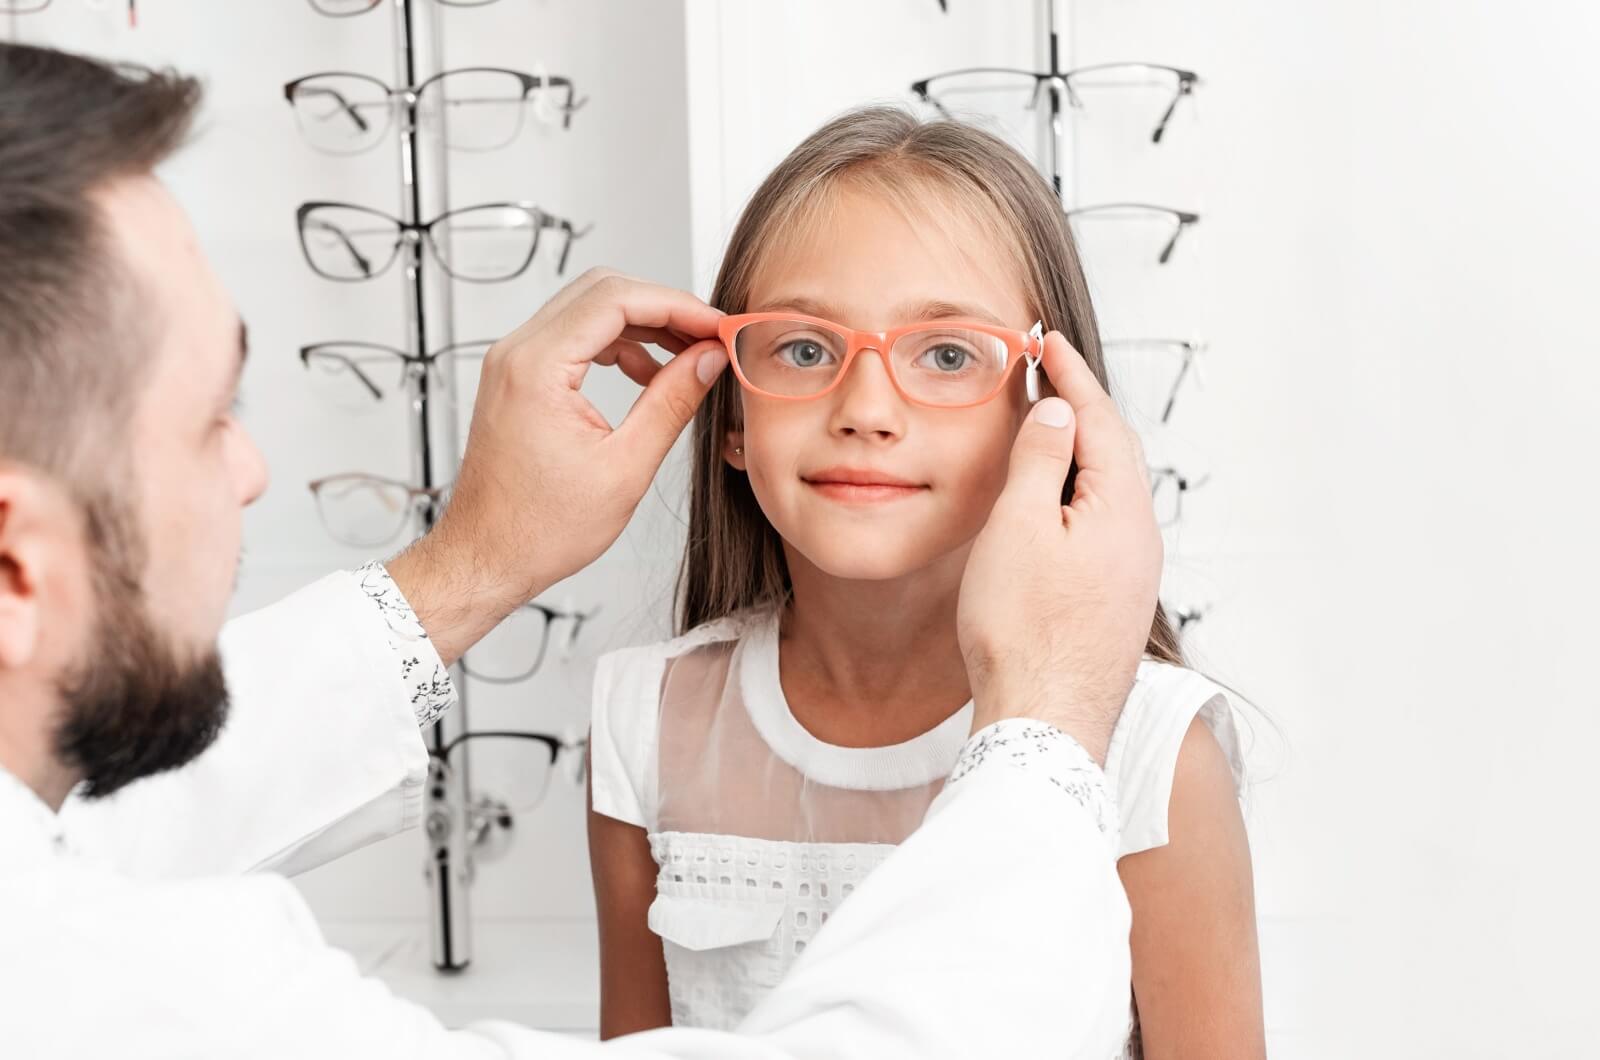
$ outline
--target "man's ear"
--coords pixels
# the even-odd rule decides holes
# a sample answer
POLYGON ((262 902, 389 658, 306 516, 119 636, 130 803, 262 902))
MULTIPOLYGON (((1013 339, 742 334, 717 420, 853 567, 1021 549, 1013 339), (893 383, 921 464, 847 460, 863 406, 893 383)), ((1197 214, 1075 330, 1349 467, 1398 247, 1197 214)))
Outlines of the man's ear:
POLYGON ((730 431, 726 433, 723 451, 724 460, 731 466, 740 471, 747 471, 744 447, 744 435, 742 431, 730 431))
POLYGON ((33 661, 39 648, 43 606, 41 591, 64 530, 54 510, 56 500, 48 495, 34 475, 0 464, 0 670, 21 668, 33 661))

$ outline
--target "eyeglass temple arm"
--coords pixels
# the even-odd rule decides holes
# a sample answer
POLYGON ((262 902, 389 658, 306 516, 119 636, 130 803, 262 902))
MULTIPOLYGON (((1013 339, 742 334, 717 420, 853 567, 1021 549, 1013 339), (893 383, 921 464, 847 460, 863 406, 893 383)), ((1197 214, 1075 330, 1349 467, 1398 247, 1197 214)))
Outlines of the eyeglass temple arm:
POLYGON ((319 94, 331 97, 336 101, 341 111, 347 114, 356 125, 360 131, 365 132, 370 129, 369 123, 362 117, 354 106, 336 89, 319 86, 292 86, 287 94, 292 103, 296 95, 305 94, 319 94))
POLYGON ((313 345, 300 349, 300 357, 304 366, 310 371, 310 355, 315 351, 321 356, 337 360, 350 370, 369 391, 375 400, 382 400, 384 393, 354 361, 344 355, 323 351, 317 351, 313 345))
POLYGON ((315 227, 333 234, 340 241, 351 256, 366 278, 371 278, 373 274, 370 261, 360 253, 348 236, 341 228, 329 222, 318 219, 313 219, 307 222, 309 227, 315 227))
POLYGON ((1195 354, 1193 348, 1185 347, 1185 353, 1179 371, 1171 389, 1164 409, 1160 419, 1161 424, 1167 423, 1173 411, 1178 394, 1185 379, 1191 369, 1195 354))
POLYGON ((561 256, 558 262, 558 275, 564 275, 572 246, 573 241, 583 237, 593 230, 593 223, 577 230, 570 221, 547 218, 544 227, 553 227, 561 229, 566 236, 561 256))
POLYGON ((1161 142, 1165 130, 1177 106, 1184 97, 1192 94, 1195 84, 1198 79, 1193 72, 1179 70, 1177 74, 1178 78, 1178 88, 1171 102, 1159 121, 1152 135, 1152 142, 1157 144, 1161 142))
POLYGON ((931 79, 924 79, 911 84, 911 91, 925 102, 931 105, 946 119, 954 118, 938 98, 930 94, 929 87, 931 79))
POLYGON ((1186 228, 1199 220, 1197 215, 1178 212, 1176 215, 1178 219, 1178 224, 1171 238, 1163 249, 1158 258, 1158 264, 1166 265, 1171 258, 1177 243, 1186 228))
POLYGON ((563 129, 570 129, 572 115, 586 105, 589 101, 588 96, 578 97, 576 93, 576 87, 570 79, 562 76, 553 76, 546 79, 548 84, 554 86, 563 86, 566 90, 566 102, 561 108, 563 115, 563 129))

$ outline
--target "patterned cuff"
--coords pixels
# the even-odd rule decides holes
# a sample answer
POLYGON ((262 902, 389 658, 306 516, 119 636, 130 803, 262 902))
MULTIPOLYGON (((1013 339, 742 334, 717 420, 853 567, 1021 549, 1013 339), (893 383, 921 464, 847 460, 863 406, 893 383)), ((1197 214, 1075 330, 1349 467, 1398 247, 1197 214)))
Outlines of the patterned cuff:
POLYGON ((456 695, 451 678, 414 611, 381 563, 373 560, 354 573, 362 591, 383 616, 388 632, 388 641, 397 661, 401 677, 419 727, 430 725, 455 702, 456 695))
POLYGON ((1085 808, 1101 831, 1115 845, 1119 841, 1120 818, 1103 771, 1077 742, 1061 730, 1042 722, 1028 719, 1006 719, 988 726, 972 737, 964 747, 951 774, 947 787, 952 786, 980 768, 991 769, 1006 767, 1025 769, 1039 773, 1085 808))

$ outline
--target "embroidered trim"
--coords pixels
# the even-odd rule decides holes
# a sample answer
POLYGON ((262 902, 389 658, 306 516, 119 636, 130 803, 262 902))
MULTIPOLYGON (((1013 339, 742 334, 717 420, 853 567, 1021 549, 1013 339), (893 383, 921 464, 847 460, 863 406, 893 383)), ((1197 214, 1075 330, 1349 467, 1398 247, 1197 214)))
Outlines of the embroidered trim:
POLYGON ((1120 830, 1118 813, 1101 769, 1076 741, 1062 731, 1042 722, 1028 719, 1007 719, 987 727, 970 739, 962 751, 950 776, 949 785, 953 785, 989 761, 1016 768, 1030 768, 1043 772, 1048 780, 1077 801, 1089 812, 1102 833, 1115 838, 1120 830))
POLYGON ((378 610, 386 622, 389 644, 400 664, 400 673, 419 727, 431 724, 455 703, 456 695, 448 670, 444 666, 419 619, 381 562, 372 561, 355 572, 362 591, 378 610))

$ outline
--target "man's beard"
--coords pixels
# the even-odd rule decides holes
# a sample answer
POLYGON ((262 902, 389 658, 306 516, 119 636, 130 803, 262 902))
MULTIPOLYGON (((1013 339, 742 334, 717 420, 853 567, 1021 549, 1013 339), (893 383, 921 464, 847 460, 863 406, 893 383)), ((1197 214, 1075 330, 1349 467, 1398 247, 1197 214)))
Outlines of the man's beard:
POLYGON ((192 760, 213 742, 227 717, 228 699, 219 653, 214 645, 186 660, 149 618, 139 577, 129 571, 142 549, 96 547, 94 580, 99 609, 84 656, 60 681, 62 719, 56 734, 56 753, 62 762, 82 775, 81 794, 92 799, 107 796, 133 781, 180 767, 192 760))

